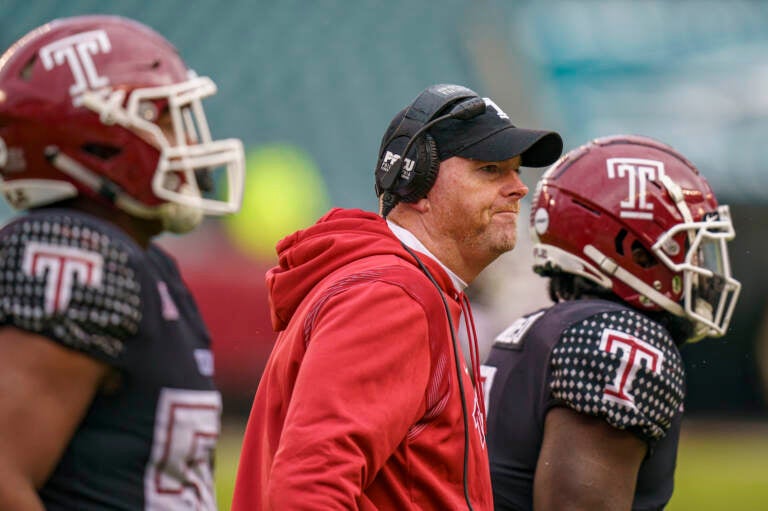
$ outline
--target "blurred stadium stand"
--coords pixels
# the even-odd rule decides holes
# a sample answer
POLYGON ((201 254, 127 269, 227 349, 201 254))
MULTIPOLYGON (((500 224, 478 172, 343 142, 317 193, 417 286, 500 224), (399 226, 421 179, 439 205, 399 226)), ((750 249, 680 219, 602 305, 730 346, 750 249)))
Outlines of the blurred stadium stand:
MULTIPOLYGON (((560 129, 568 150, 594 137, 627 131, 656 137, 678 148, 700 167, 723 202, 731 204, 737 231, 732 256, 735 276, 745 284, 731 332, 726 338, 684 348, 689 374, 688 411, 703 414, 766 414, 766 407, 758 360, 758 338, 768 310, 768 277, 761 266, 768 243, 768 177, 762 155, 768 138, 768 4, 759 1, 671 0, 508 1, 410 0, 226 1, 132 0, 110 3, 99 0, 3 0, 0 4, 0 46, 5 47, 32 28, 51 18, 84 13, 106 13, 130 16, 156 28, 174 43, 191 67, 214 78, 221 92, 205 104, 216 137, 240 136, 250 149, 275 142, 294 145, 311 156, 321 173, 333 205, 375 209, 372 171, 381 134, 392 115, 427 85, 438 82, 462 83, 494 98, 517 124, 560 129)), ((165 237, 163 243, 175 253, 214 333, 219 380, 231 403, 248 403, 274 337, 269 327, 262 273, 274 262, 272 258, 240 253, 213 220, 198 233, 186 238, 165 237)), ((485 294, 492 327, 507 320, 511 312, 540 306, 540 301, 520 304, 521 288, 544 285, 531 272, 509 271, 509 265, 524 269, 531 263, 526 252, 518 251, 494 265, 490 272, 508 285, 485 294)), ((538 174, 526 172, 526 180, 532 185, 538 174)))

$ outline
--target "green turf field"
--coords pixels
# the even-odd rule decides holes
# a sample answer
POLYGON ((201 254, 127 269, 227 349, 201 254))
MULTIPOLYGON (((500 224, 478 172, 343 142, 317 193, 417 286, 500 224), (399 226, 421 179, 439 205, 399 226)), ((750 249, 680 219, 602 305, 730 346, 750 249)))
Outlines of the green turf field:
POLYGON ((678 467, 676 473, 676 490, 666 511, 768 511, 768 424, 712 422, 704 423, 689 420, 684 427, 678 454, 678 467))
MULTIPOLYGON (((746 423, 687 421, 684 426, 679 451, 675 493, 666 511, 768 511, 768 423, 750 424, 746 423)), ((225 423, 217 457, 217 490, 220 511, 229 511, 237 463, 244 426, 242 422, 229 420, 225 423)))
POLYGON ((232 497, 237 466, 246 418, 235 420, 233 419, 225 420, 222 426, 222 435, 218 444, 215 463, 217 500, 219 511, 229 511, 232 497))

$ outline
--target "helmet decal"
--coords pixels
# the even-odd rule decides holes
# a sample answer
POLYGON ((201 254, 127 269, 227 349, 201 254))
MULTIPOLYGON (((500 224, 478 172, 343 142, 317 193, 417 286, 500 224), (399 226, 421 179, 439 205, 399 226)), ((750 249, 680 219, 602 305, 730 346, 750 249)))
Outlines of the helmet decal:
POLYGON ((109 84, 109 78, 99 74, 92 56, 98 53, 109 53, 111 49, 111 44, 107 34, 104 30, 92 30, 59 39, 42 47, 38 53, 44 68, 49 71, 56 66, 65 64, 69 66, 74 82, 69 88, 69 93, 72 97, 74 106, 81 104, 83 92, 87 90, 96 90, 109 84))
POLYGON ((608 158, 606 162, 608 178, 625 180, 627 188, 627 197, 620 202, 620 216, 624 218, 653 219, 653 203, 648 201, 647 188, 650 182, 660 179, 664 174, 664 163, 660 161, 634 158, 608 158))
POLYGON ((538 208, 535 212, 533 221, 535 232, 539 235, 543 235, 547 230, 549 226, 549 216, 548 211, 544 208, 538 208))

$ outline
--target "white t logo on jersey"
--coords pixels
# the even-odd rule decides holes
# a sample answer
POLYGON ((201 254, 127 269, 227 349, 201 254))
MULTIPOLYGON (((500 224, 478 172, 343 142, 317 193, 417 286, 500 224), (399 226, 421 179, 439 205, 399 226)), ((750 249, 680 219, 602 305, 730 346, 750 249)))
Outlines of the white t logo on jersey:
POLYGON ((39 52, 39 56, 45 69, 50 70, 59 65, 68 64, 74 79, 74 84, 70 87, 69 92, 73 99, 73 103, 76 107, 81 103, 83 91, 94 90, 104 87, 109 84, 109 78, 99 75, 91 56, 100 53, 110 53, 111 45, 105 30, 94 30, 73 35, 53 42, 41 48, 39 52))
POLYGON ((664 165, 661 161, 633 158, 608 158, 607 163, 607 171, 609 179, 626 179, 628 187, 627 198, 619 203, 621 208, 620 214, 621 218, 631 218, 653 220, 653 204, 647 201, 647 188, 648 182, 660 179, 664 174, 664 165))
POLYGON ((70 301, 75 283, 82 286, 97 287, 101 286, 103 274, 103 257, 97 253, 76 248, 35 242, 30 242, 26 245, 22 265, 22 271, 27 275, 34 277, 45 277, 45 311, 49 314, 65 310, 70 301))
POLYGON ((599 348, 613 354, 621 353, 620 364, 612 383, 607 384, 602 395, 605 399, 619 403, 631 408, 635 408, 635 400, 632 391, 634 379, 639 369, 644 365, 647 372, 661 374, 664 357, 662 351, 648 343, 626 333, 610 329, 605 329, 602 334, 599 348))

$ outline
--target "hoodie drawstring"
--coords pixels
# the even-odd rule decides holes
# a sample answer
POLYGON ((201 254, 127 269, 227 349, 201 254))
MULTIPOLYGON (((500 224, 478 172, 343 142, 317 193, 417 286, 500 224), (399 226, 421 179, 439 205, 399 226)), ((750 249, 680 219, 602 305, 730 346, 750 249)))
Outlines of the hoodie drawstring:
POLYGON ((483 419, 483 426, 486 427, 486 414, 483 388, 480 371, 480 364, 479 345, 476 330, 469 300, 466 294, 462 292, 458 294, 460 298, 461 311, 465 318, 465 324, 470 354, 472 377, 475 391, 477 395, 480 409, 483 419))

